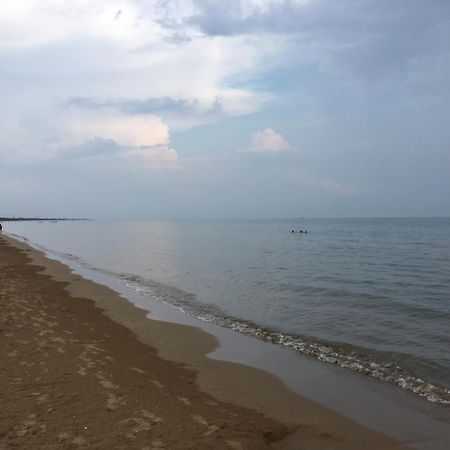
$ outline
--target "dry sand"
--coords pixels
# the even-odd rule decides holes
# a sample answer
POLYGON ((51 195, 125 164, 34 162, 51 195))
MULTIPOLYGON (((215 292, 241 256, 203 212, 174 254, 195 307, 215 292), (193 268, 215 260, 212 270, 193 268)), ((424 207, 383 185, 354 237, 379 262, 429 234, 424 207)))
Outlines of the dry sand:
POLYGON ((41 253, 6 236, 0 236, 0 449, 14 448, 185 449, 344 449, 348 450, 404 448, 387 437, 367 429, 344 417, 307 399, 295 395, 271 375, 242 365, 212 360, 204 356, 218 345, 213 337, 195 328, 149 320, 146 314, 109 289, 81 278, 59 263, 48 259, 41 253))

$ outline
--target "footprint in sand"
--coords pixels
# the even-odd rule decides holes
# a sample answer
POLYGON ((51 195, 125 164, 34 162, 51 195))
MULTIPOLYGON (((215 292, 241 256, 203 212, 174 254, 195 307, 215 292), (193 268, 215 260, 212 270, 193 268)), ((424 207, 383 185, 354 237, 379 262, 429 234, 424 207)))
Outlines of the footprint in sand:
POLYGON ((83 364, 80 366, 80 370, 77 372, 81 375, 85 375, 86 373, 86 369, 91 369, 95 367, 95 362, 90 358, 86 355, 86 350, 77 357, 81 360, 83 364))
POLYGON ((209 429, 203 433, 203 437, 207 437, 211 435, 220 429, 220 427, 216 425, 211 425, 207 428, 209 429))
POLYGON ((53 343, 66 344, 66 340, 64 338, 57 336, 55 337, 50 337, 50 341, 55 342, 53 343))
POLYGON ((243 446, 239 442, 230 440, 227 440, 226 443, 229 447, 230 449, 235 450, 243 450, 243 446))
POLYGON ((208 426, 208 422, 200 415, 194 415, 191 417, 195 420, 194 421, 204 426, 208 426))
POLYGON ((130 367, 130 370, 132 370, 138 373, 142 374, 146 374, 147 373, 143 370, 135 367, 130 367))
POLYGON ((118 407, 126 404, 126 402, 123 398, 123 397, 115 395, 114 393, 107 392, 106 395, 107 395, 107 399, 106 408, 111 411, 115 411, 118 407))
POLYGON ((105 351, 101 348, 94 344, 90 343, 91 344, 86 344, 85 347, 87 352, 92 354, 97 355, 100 353, 104 353, 105 351))
POLYGON ((141 412, 142 416, 146 418, 151 420, 153 424, 158 424, 164 421, 163 420, 161 417, 160 417, 154 414, 150 411, 146 409, 142 409, 141 412))
POLYGON ((43 394, 38 397, 37 397, 36 401, 39 403, 42 403, 48 400, 49 396, 48 394, 43 394))
POLYGON ((117 385, 111 381, 104 379, 102 379, 98 382, 106 389, 113 389, 117 390, 118 389, 118 385, 117 385))
POLYGON ((47 334, 53 334, 55 333, 51 330, 47 330, 47 329, 40 331, 37 335, 41 337, 46 335, 47 334))
POLYGON ((64 444, 71 444, 79 446, 84 446, 86 443, 86 439, 81 436, 73 436, 69 433, 62 433, 58 435, 58 439, 59 443, 64 444))
POLYGON ((138 433, 144 431, 149 431, 152 427, 150 423, 141 418, 135 417, 131 417, 119 422, 120 425, 125 426, 128 430, 125 435, 130 439, 135 438, 138 433))
MULTIPOLYGON (((157 416, 147 409, 141 410, 142 417, 130 417, 118 423, 124 426, 129 430, 126 432, 126 436, 131 439, 135 438, 139 432, 147 431, 151 430, 153 426, 160 424, 164 420, 157 416)), ((164 448, 162 447, 155 447, 153 444, 152 448, 164 448)))
POLYGON ((150 380, 152 384, 153 384, 160 389, 164 389, 164 385, 157 380, 153 380, 155 379, 151 380, 150 380))
POLYGON ((41 403, 46 401, 47 399, 48 401, 48 394, 42 394, 39 392, 32 392, 30 395, 35 398, 37 403, 41 403))
POLYGON ((189 399, 188 399, 184 397, 178 396, 177 399, 182 403, 187 406, 192 406, 192 404, 189 399))
POLYGON ((209 425, 209 423, 200 415, 194 415, 191 417, 195 420, 194 421, 208 428, 207 429, 202 435, 202 436, 206 437, 211 435, 220 429, 220 427, 216 425, 209 425))
POLYGON ((97 372, 96 375, 97 378, 102 387, 103 387, 106 389, 111 389, 116 390, 120 387, 111 380, 104 376, 101 372, 97 372))

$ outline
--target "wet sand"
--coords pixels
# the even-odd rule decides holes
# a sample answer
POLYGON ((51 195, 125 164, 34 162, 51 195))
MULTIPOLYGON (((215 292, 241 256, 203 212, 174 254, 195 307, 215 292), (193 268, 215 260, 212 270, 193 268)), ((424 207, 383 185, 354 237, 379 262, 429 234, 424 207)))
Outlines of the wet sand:
POLYGON ((384 435, 370 430, 320 405, 292 393, 277 379, 266 373, 243 365, 213 360, 204 356, 218 345, 211 335, 192 327, 149 320, 145 313, 108 288, 80 278, 63 265, 48 259, 41 253, 6 236, 0 236, 0 379, 0 448, 50 448, 229 449, 397 449, 404 448, 384 435))

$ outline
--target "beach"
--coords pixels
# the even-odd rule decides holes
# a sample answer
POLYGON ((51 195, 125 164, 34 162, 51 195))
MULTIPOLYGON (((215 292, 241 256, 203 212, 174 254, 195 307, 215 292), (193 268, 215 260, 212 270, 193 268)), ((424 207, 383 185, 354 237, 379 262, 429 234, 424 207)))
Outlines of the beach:
POLYGON ((271 375, 243 365, 212 360, 204 356, 217 345, 212 336, 191 327, 149 320, 144 313, 108 288, 83 279, 58 262, 49 260, 41 253, 8 237, 0 238, 1 284, 1 395, 0 448, 219 448, 230 449, 249 448, 361 449, 403 448, 384 435, 370 430, 320 405, 292 393, 271 375))

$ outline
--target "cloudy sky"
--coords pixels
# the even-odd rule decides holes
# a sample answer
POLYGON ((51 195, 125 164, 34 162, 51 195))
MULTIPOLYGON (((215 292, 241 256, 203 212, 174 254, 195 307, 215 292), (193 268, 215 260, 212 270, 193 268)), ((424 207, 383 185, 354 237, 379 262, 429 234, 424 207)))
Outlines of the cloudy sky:
POLYGON ((450 216, 450 1, 444 0, 16 0, 0 4, 0 215, 81 216, 100 218, 185 218, 403 216, 450 216))

